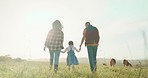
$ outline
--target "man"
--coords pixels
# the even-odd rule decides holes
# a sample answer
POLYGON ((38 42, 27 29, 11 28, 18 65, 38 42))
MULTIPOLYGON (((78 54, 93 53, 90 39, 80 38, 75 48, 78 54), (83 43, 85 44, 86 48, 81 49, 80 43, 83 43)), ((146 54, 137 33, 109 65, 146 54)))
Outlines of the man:
POLYGON ((46 46, 49 50, 50 56, 50 70, 52 68, 53 64, 53 59, 54 61, 54 70, 56 73, 58 69, 59 59, 60 54, 61 50, 61 49, 65 48, 63 46, 64 34, 62 30, 63 26, 62 28, 62 25, 59 20, 57 20, 52 23, 52 28, 48 33, 45 44, 44 50, 45 52, 46 46))
POLYGON ((100 38, 98 29, 90 24, 90 22, 86 22, 85 25, 86 27, 83 32, 83 36, 80 44, 80 49, 85 39, 85 45, 87 48, 89 60, 91 72, 94 73, 95 73, 97 68, 96 63, 97 65, 97 59, 96 58, 98 45, 100 38))

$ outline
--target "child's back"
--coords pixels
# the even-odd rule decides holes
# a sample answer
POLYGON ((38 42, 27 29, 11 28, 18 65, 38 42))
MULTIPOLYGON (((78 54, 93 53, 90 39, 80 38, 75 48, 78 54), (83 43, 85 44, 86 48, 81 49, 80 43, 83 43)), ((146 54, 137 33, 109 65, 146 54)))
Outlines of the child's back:
POLYGON ((78 65, 78 61, 76 56, 75 55, 74 51, 76 50, 77 52, 81 51, 77 49, 77 48, 73 46, 73 42, 71 41, 69 41, 69 46, 63 51, 64 52, 62 53, 67 52, 68 56, 67 54, 67 60, 66 58, 67 64, 69 67, 70 69, 70 65, 78 65))

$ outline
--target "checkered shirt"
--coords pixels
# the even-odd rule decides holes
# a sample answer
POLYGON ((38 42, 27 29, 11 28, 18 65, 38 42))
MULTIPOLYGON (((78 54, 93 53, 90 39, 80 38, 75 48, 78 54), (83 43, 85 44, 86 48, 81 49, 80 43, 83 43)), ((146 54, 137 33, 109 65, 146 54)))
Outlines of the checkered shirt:
POLYGON ((46 46, 50 49, 48 50, 53 50, 58 51, 56 50, 61 50, 62 45, 63 47, 64 34, 61 30, 57 29, 51 29, 48 33, 46 40, 45 45, 46 46))

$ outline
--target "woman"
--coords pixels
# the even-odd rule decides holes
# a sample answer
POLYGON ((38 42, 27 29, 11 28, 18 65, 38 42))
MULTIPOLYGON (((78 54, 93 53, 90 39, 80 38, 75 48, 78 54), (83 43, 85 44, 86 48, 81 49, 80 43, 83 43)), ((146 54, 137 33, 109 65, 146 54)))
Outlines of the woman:
POLYGON ((45 44, 44 50, 45 52, 46 46, 49 50, 50 56, 50 70, 52 68, 53 64, 53 59, 54 61, 54 70, 56 73, 58 69, 59 59, 60 53, 62 48, 63 50, 63 46, 64 34, 62 31, 62 27, 63 29, 62 25, 59 20, 55 20, 52 24, 52 28, 48 33, 45 44))

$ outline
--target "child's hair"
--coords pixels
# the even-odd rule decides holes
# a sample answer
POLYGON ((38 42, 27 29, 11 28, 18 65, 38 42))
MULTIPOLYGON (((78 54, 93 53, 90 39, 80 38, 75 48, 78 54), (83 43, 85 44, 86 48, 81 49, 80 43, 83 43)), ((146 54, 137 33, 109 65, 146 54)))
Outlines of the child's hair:
POLYGON ((68 45, 69 43, 69 45, 73 45, 73 41, 69 41, 68 45))

